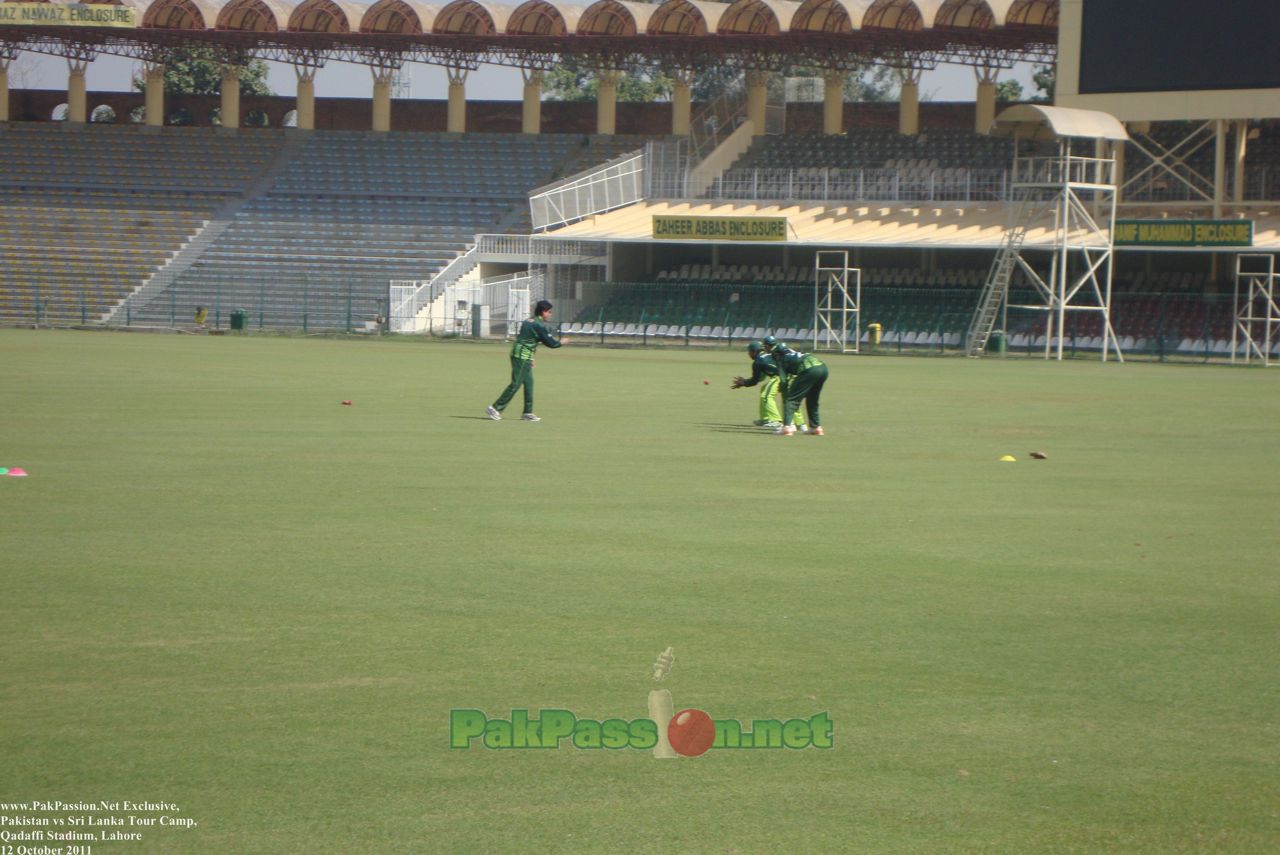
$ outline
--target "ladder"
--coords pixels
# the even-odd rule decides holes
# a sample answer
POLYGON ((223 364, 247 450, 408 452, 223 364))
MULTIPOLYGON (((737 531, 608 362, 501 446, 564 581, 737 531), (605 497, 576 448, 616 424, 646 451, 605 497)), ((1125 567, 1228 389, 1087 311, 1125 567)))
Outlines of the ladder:
POLYGON ((967 356, 980 357, 983 353, 994 326, 999 310, 1007 295, 1013 272, 1017 265, 1027 229, 1027 215, 1033 201, 1031 188, 1017 188, 1017 197, 1010 225, 1006 230, 1002 244, 993 261, 976 309, 965 338, 967 356))

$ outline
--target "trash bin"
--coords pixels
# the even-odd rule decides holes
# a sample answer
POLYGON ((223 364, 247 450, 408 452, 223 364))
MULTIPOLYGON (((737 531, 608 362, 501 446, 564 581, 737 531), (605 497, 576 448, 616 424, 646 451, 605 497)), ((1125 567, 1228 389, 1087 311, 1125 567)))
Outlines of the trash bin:
POLYGON ((246 330, 248 326, 248 312, 242 309, 234 310, 230 315, 230 329, 240 331, 246 330))
POLYGON ((1007 351, 1007 339, 1004 330, 993 330, 988 338, 986 350, 991 353, 1005 354, 1007 351))
POLYGON ((878 323, 872 323, 868 325, 870 343, 873 348, 878 347, 881 341, 882 333, 882 325, 878 323))

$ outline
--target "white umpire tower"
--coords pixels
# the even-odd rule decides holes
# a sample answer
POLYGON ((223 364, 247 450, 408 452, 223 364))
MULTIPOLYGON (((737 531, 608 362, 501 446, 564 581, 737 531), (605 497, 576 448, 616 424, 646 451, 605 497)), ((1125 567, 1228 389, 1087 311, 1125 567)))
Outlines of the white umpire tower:
POLYGON ((1280 341, 1280 306, 1277 302, 1277 284, 1280 274, 1276 269, 1276 255, 1251 253, 1237 255, 1234 299, 1235 311, 1232 340, 1231 360, 1234 364, 1240 354, 1247 365, 1256 357, 1265 366, 1270 366, 1273 346, 1280 341))
POLYGON ((838 350, 843 353, 858 352, 860 337, 861 268, 849 268, 849 253, 842 250, 818 250, 815 255, 814 332, 813 349, 838 350))
POLYGON ((1045 358, 1063 358, 1067 312, 1097 313, 1102 319, 1102 360, 1106 361, 1110 352, 1124 361, 1110 318, 1114 229, 1117 194, 1113 148, 1129 138, 1121 122, 1108 114, 1097 111, 1019 104, 1002 112, 994 122, 993 135, 1035 142, 1052 142, 1057 153, 1022 156, 1016 149, 1011 180, 1010 215, 1003 242, 995 257, 966 338, 967 354, 981 357, 998 316, 1013 308, 1045 313, 1045 358), (1019 268, 1035 289, 1037 302, 1010 306, 1007 298, 1014 270, 1019 268), (1050 251, 1048 270, 1042 274, 1025 256, 1029 250, 1050 251), (1025 245, 1029 233, 1048 233, 1048 240, 1025 245))

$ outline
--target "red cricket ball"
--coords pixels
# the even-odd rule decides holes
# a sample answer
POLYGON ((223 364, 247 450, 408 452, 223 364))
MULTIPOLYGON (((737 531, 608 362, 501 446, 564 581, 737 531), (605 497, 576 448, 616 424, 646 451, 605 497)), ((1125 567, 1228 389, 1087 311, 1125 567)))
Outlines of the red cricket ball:
POLYGON ((668 740, 674 750, 681 755, 693 757, 703 754, 711 747, 715 737, 714 722, 706 712, 696 709, 685 709, 675 714, 668 724, 667 729, 668 740))

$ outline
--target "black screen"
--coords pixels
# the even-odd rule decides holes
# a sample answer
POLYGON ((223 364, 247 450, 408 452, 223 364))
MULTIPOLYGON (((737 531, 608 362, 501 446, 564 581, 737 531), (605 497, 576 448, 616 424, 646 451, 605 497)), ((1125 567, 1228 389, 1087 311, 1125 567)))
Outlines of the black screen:
POLYGON ((1280 0, 1084 0, 1078 92, 1085 94, 1202 90, 1280 88, 1280 0))

